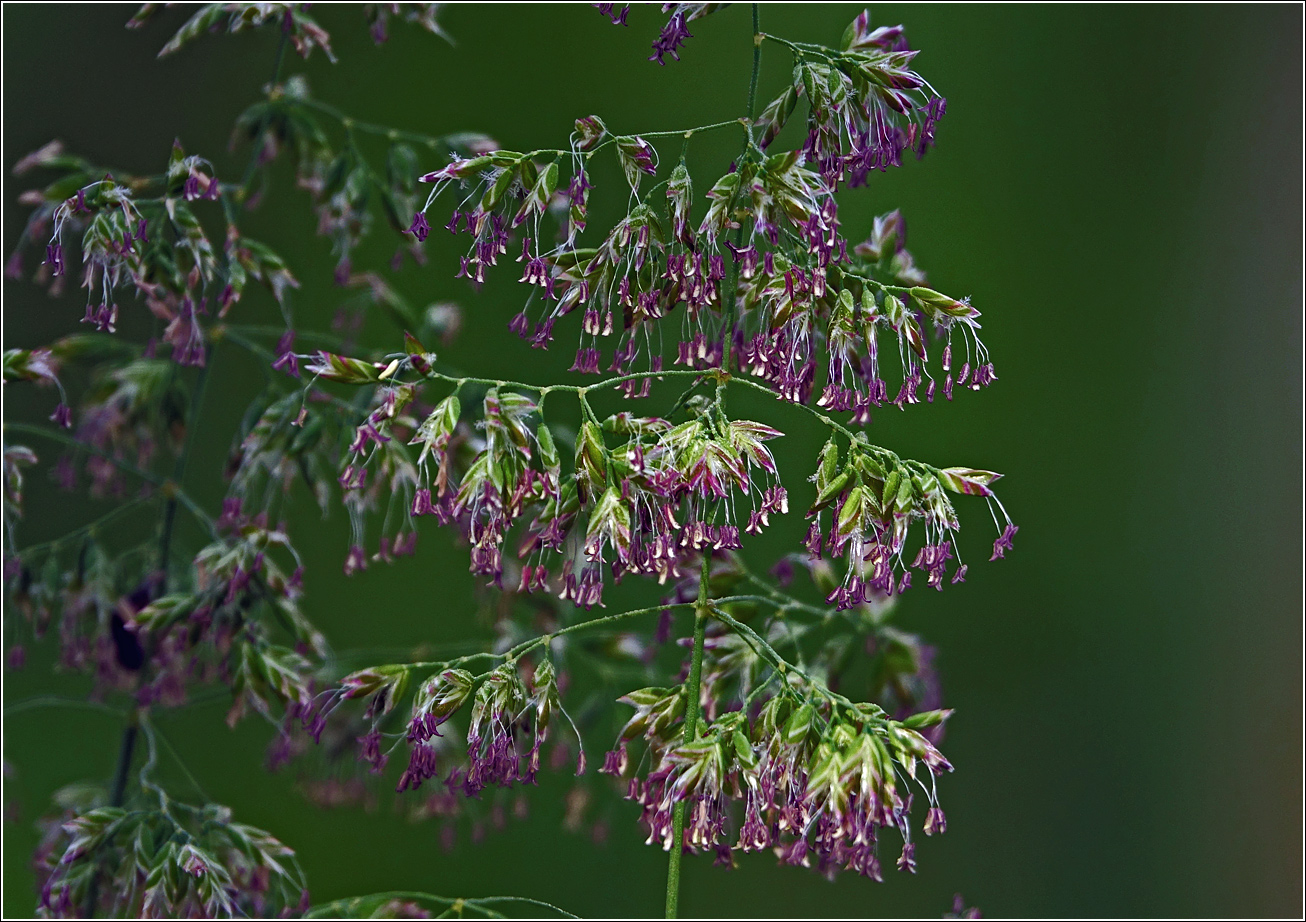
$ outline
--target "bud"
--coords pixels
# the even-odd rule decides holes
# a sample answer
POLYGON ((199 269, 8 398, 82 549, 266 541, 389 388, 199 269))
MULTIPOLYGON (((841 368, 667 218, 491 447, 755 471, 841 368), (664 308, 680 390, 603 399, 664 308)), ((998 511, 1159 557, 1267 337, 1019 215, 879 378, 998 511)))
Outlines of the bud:
POLYGON ((683 242, 690 244, 692 237, 688 224, 693 192, 691 178, 683 162, 674 169, 668 182, 667 193, 672 219, 673 235, 683 242))
POLYGON ((953 713, 953 709, 942 709, 922 712, 910 716, 902 721, 902 726, 910 729, 917 730, 940 725, 946 721, 953 713))
POLYGON ((581 151, 590 151, 600 143, 607 135, 606 127, 602 120, 596 115, 592 115, 575 120, 576 148, 581 151))
POLYGON ((684 714, 684 697, 679 688, 670 690, 663 688, 650 687, 633 691, 617 700, 635 708, 636 712, 622 729, 620 736, 621 740, 629 740, 642 735, 648 737, 659 735, 684 714))
POLYGON ((550 429, 547 425, 541 424, 536 431, 536 437, 540 453, 540 460, 544 467, 556 477, 560 469, 560 459, 555 442, 550 429))
POLYGON ((576 441, 575 467, 578 483, 582 491, 582 498, 587 500, 605 486, 607 478, 607 453, 598 427, 592 422, 586 421, 582 426, 576 441))
POLYGON ((656 174, 657 156, 656 152, 648 142, 638 137, 620 138, 617 143, 618 157, 628 183, 633 191, 637 191, 642 174, 652 175, 656 174))
POLYGON ((883 305, 885 317, 891 326, 896 329, 900 329, 906 317, 906 307, 903 301, 894 295, 885 294, 883 305))
POLYGON ((833 502, 836 497, 841 494, 850 481, 850 472, 845 470, 820 489, 817 498, 812 507, 812 512, 821 509, 833 502))
POLYGON ((706 194, 711 203, 699 229, 699 234, 704 234, 712 241, 731 224, 730 206, 740 185, 742 173, 747 169, 751 174, 751 164, 745 164, 739 172, 728 173, 720 178, 706 194))
POLYGON ((938 471, 938 478, 945 488, 956 493, 985 496, 993 495, 989 486, 1004 475, 993 472, 962 468, 949 468, 938 471))
POLYGON ((454 394, 442 400, 421 424, 408 444, 422 444, 422 449, 417 462, 420 466, 430 451, 443 452, 458 423, 461 410, 459 398, 454 394))
POLYGON ((814 707, 809 703, 804 703, 789 716, 782 729, 781 738, 784 744, 794 746, 801 745, 807 738, 815 723, 816 713, 814 707))
POLYGON ((554 711, 559 709, 559 699, 555 669, 550 659, 546 657, 536 666, 532 682, 534 693, 533 699, 537 710, 536 727, 536 737, 542 738, 550 724, 554 711))
POLYGON ((429 716, 437 726, 462 707, 474 686, 474 678, 467 670, 457 669, 450 669, 429 678, 420 687, 414 699, 413 708, 412 724, 416 724, 429 716))
POLYGON ((419 182, 443 182, 458 179, 464 179, 474 176, 492 165, 491 156, 479 156, 471 158, 456 160, 441 169, 425 174, 419 178, 419 182))
POLYGON ((759 146, 764 149, 772 143, 784 127, 796 107, 798 95, 793 85, 789 85, 782 93, 765 108, 755 123, 755 127, 760 129, 759 146))
POLYGON ((558 185, 559 173, 558 163, 554 161, 538 174, 523 203, 513 220, 513 227, 520 225, 533 213, 543 215, 558 185))
POLYGON ((941 321, 951 318, 959 318, 972 319, 980 316, 980 312, 971 306, 968 301, 959 301, 931 289, 918 286, 910 289, 909 294, 927 315, 941 321))
POLYGON ((405 665, 386 665, 366 669, 355 672, 342 679, 340 684, 346 698, 354 699, 376 695, 371 708, 374 715, 378 716, 389 712, 397 699, 401 698, 408 684, 408 671, 405 665))
POLYGON ((323 351, 319 351, 306 370, 314 376, 341 383, 358 385, 375 383, 381 379, 381 367, 364 361, 323 351))

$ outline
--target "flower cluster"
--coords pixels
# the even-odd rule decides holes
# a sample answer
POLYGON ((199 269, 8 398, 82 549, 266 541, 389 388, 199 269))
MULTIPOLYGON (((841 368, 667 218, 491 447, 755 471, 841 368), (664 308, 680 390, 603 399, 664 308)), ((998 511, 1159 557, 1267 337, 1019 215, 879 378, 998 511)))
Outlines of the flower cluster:
MULTIPOLYGON (((170 39, 159 53, 160 57, 174 53, 207 32, 225 31, 235 33, 268 25, 279 27, 297 53, 306 60, 315 48, 319 48, 333 64, 337 61, 330 44, 330 34, 308 13, 311 3, 213 3, 201 5, 170 39)), ((378 45, 388 39, 387 22, 391 15, 448 39, 436 20, 440 3, 376 3, 363 5, 372 38, 378 45)), ((128 23, 129 28, 141 28, 166 4, 146 3, 128 23)))
POLYGON ((650 842, 673 848, 673 814, 678 804, 685 804, 684 847, 697 851, 715 851, 723 864, 733 864, 732 851, 773 850, 783 864, 809 866, 813 859, 823 875, 849 869, 879 881, 878 836, 884 828, 898 829, 903 841, 898 869, 915 871, 910 814, 913 796, 908 787, 915 781, 930 803, 923 826, 927 834, 944 831, 947 822, 937 803, 933 779, 952 766, 919 731, 942 722, 949 712, 924 712, 900 722, 888 719, 877 706, 823 700, 817 705, 789 691, 772 697, 753 715, 731 710, 716 717, 691 741, 680 733, 684 704, 682 691, 648 687, 620 699, 636 710, 622 732, 620 747, 606 755, 603 772, 624 777, 629 764, 628 741, 643 737, 649 749, 647 773, 629 780, 627 798, 641 805, 650 842))
POLYGON ((60 393, 60 401, 49 419, 63 428, 70 428, 72 420, 67 394, 58 376, 60 346, 65 344, 56 344, 52 347, 28 350, 20 349, 6 349, 3 356, 3 382, 26 381, 45 386, 53 385, 60 393))
MULTIPOLYGON (((34 206, 6 272, 12 278, 22 277, 22 251, 48 235, 44 259, 33 278, 50 283, 54 294, 69 271, 69 249, 76 240, 82 260, 81 286, 88 292, 83 322, 102 332, 115 333, 120 319, 119 292, 130 289, 162 326, 161 340, 170 348, 172 362, 185 366, 204 366, 210 346, 205 330, 213 317, 225 317, 251 278, 265 283, 281 302, 298 283, 279 256, 266 246, 241 234, 235 223, 229 223, 220 258, 194 208, 218 200, 227 207, 232 190, 214 176, 212 165, 204 158, 186 155, 179 144, 174 145, 164 174, 157 177, 113 176, 84 159, 66 154, 59 142, 53 142, 20 162, 19 174, 40 168, 65 172, 43 190, 24 193, 23 201, 34 206), (169 240, 155 239, 151 227, 169 227, 169 240), (151 190, 163 193, 156 198, 144 194, 151 190)), ((73 354, 87 353, 86 340, 65 339, 73 354)), ((152 339, 143 351, 145 360, 153 357, 159 345, 152 339)))
MULTIPOLYGON (((541 765, 541 751, 559 714, 571 722, 560 704, 557 673, 547 655, 538 660, 528 689, 516 664, 510 661, 479 677, 461 668, 444 669, 421 682, 414 695, 404 740, 409 746, 409 762, 397 781, 396 792, 415 790, 444 772, 443 786, 450 795, 476 798, 488 787, 510 788, 519 782, 533 784, 541 765), (472 704, 467 721, 465 758, 456 754, 446 724, 470 700, 472 704)), ((323 693, 313 707, 303 711, 303 722, 311 734, 319 737, 331 712, 346 699, 367 699, 366 715, 373 728, 359 739, 362 758, 380 772, 389 756, 381 751, 380 722, 405 695, 411 669, 403 666, 380 666, 359 671, 344 677, 336 688, 323 693)), ((585 763, 582 746, 576 774, 584 773, 585 763)))
POLYGON ((809 272, 775 257, 776 275, 761 274, 747 283, 742 301, 757 332, 746 337, 741 326, 736 332, 740 362, 750 372, 771 382, 783 398, 804 404, 812 398, 816 380, 818 347, 826 353, 826 382, 816 403, 823 408, 852 412, 854 425, 871 422, 871 408, 889 404, 902 408, 922 401, 933 402, 939 383, 929 369, 929 332, 941 346, 942 394, 951 401, 955 387, 978 389, 997 379, 979 336, 979 312, 964 300, 957 300, 923 286, 925 278, 903 246, 906 226, 896 211, 876 219, 873 233, 839 264, 809 272), (901 368, 900 385, 892 398, 882 370, 881 337, 888 337, 901 368), (954 335, 959 338, 960 368, 954 368, 954 335))
POLYGON ((662 13, 670 13, 670 18, 653 44, 653 54, 649 59, 665 66, 665 56, 670 55, 674 60, 679 61, 679 49, 686 39, 694 37, 687 29, 687 23, 715 12, 727 4, 713 3, 670 3, 662 4, 662 13))
MULTIPOLYGON (((252 145, 255 171, 240 192, 252 202, 258 202, 271 181, 267 169, 285 151, 293 158, 297 185, 311 194, 318 220, 317 233, 330 240, 336 260, 335 281, 341 286, 366 287, 377 280, 374 275, 356 273, 352 256, 380 218, 397 234, 409 233, 408 246, 400 246, 392 256, 391 267, 399 270, 407 255, 419 265, 425 262, 423 243, 429 230, 424 224, 410 225, 405 216, 413 213, 417 199, 416 182, 420 153, 476 153, 496 145, 482 134, 465 133, 436 138, 381 128, 352 118, 313 97, 304 77, 297 75, 274 89, 267 99, 250 106, 237 120, 234 138, 252 145)), ((419 318, 400 306, 399 315, 410 330, 419 326, 419 318)))
MULTIPOLYGON (((572 521, 582 508, 590 512, 583 533, 584 564, 578 579, 569 558, 562 564, 562 596, 587 607, 600 601, 602 580, 599 565, 608 560, 616 579, 628 571, 657 577, 660 582, 680 575, 684 558, 698 551, 739 547, 740 523, 734 518, 737 492, 753 504, 744 530, 758 531, 771 514, 787 511, 787 498, 782 485, 757 486, 753 472, 774 477, 775 464, 763 442, 780 433, 749 421, 712 421, 696 418, 676 427, 664 420, 620 415, 610 418, 602 429, 592 421, 584 423, 577 438, 574 472, 535 516, 520 553, 529 560, 539 560, 546 551, 564 552, 572 521), (614 450, 607 447, 604 429, 625 442, 614 450)), ((544 585, 545 574, 543 563, 523 570, 523 586, 544 585)))
POLYGON ((954 537, 960 522, 946 492, 984 496, 1007 521, 995 543, 993 560, 1002 556, 1016 530, 990 487, 1001 475, 986 471, 963 468, 940 469, 902 459, 857 439, 841 462, 837 442, 832 438, 823 447, 815 480, 818 495, 808 514, 812 521, 806 541, 811 556, 820 557, 825 550, 835 558, 847 556, 848 564, 844 583, 830 593, 828 601, 842 609, 865 601, 873 595, 887 596, 905 591, 911 584, 911 569, 920 570, 929 586, 941 590, 949 574, 949 560, 958 561, 949 581, 956 583, 964 581, 968 567, 960 561, 954 537), (910 528, 917 520, 924 523, 925 540, 909 566, 906 562, 906 540, 910 528), (824 509, 831 509, 831 523, 828 534, 821 529, 824 509))
POLYGON ((803 150, 806 156, 832 184, 846 180, 853 187, 865 184, 870 172, 901 165, 904 152, 914 151, 919 159, 934 142, 936 124, 945 112, 946 102, 911 65, 918 52, 909 49, 901 26, 870 28, 869 12, 864 11, 846 29, 839 53, 818 53, 816 61, 801 56, 796 66, 794 84, 767 109, 768 114, 779 115, 802 93, 809 101, 808 134, 803 150))
POLYGON ((535 400, 497 385, 486 390, 475 430, 462 423, 463 405, 456 393, 443 399, 422 419, 404 413, 419 385, 401 380, 407 372, 429 373, 432 355, 417 351, 383 365, 321 352, 307 369, 317 377, 344 383, 379 385, 374 409, 358 427, 341 478, 348 504, 370 484, 383 480, 389 494, 407 496, 410 516, 432 515, 442 524, 455 523, 471 545, 471 569, 502 588, 505 570, 503 548, 509 532, 520 522, 520 592, 554 588, 560 596, 586 608, 601 603, 604 565, 618 581, 628 572, 677 579, 687 558, 706 551, 739 548, 741 533, 760 533, 773 515, 788 512, 788 498, 766 442, 782 433, 753 421, 728 419, 718 398, 689 400, 692 417, 679 425, 661 418, 618 413, 601 422, 590 414, 575 437, 574 462, 566 472, 552 431, 535 400), (562 555, 561 568, 551 575, 546 560, 562 555), (403 448, 405 444, 420 448, 414 461, 403 448))
POLYGON ((154 810, 131 810, 94 803, 72 790, 55 798, 68 804, 62 816, 50 822, 35 858, 40 895, 38 911, 42 917, 70 917, 82 913, 145 918, 263 916, 306 912, 309 898, 294 852, 267 832, 233 820, 231 810, 215 803, 199 807, 173 802, 154 810))

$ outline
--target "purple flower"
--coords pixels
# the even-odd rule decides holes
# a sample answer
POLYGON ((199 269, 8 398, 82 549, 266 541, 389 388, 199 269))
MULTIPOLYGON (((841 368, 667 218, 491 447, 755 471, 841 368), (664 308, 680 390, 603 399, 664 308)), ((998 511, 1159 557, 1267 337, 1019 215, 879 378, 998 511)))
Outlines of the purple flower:
POLYGON ((419 242, 424 242, 427 238, 430 232, 430 227, 424 212, 417 212, 407 232, 415 236, 419 242))
POLYGON ((65 274, 66 269, 61 245, 56 243, 47 245, 47 253, 45 263, 52 267, 52 274, 57 277, 65 274))
POLYGON ((396 788, 396 792, 400 793, 411 788, 415 790, 425 781, 436 776, 438 768, 435 750, 423 741, 415 745, 411 748, 409 765, 402 774, 396 788))
POLYGON ((371 765, 373 774, 383 772, 389 756, 380 749, 381 733, 378 728, 374 727, 366 734, 356 740, 360 745, 360 757, 371 765))
POLYGON ((939 808, 935 806, 930 808, 927 812, 924 829, 927 835, 942 834, 946 831, 947 826, 945 813, 939 808))
POLYGON ((49 419, 61 427, 67 429, 72 427, 72 417, 71 410, 66 403, 61 401, 49 419))
POLYGON ((1013 549, 1012 540, 1014 534, 1018 531, 1018 527, 1013 524, 1008 522, 1000 536, 995 540, 993 554, 989 561, 994 561, 1005 556, 1006 551, 1013 549))
POLYGON ((674 60, 679 61, 678 49, 685 39, 693 37, 686 27, 685 13, 677 8, 652 45, 654 54, 650 56, 648 60, 655 60, 661 65, 665 65, 664 55, 670 54, 674 60))
POLYGON ((344 571, 345 575, 350 576, 360 570, 366 569, 367 565, 366 555, 362 547, 357 545, 352 545, 349 549, 344 566, 344 571))
POLYGON ((616 4, 612 3, 595 3, 591 5, 603 15, 609 18, 613 24, 628 25, 627 20, 630 9, 630 5, 626 4, 619 13, 615 11, 616 4))
POLYGON ((292 330, 287 330, 280 338, 276 347, 277 357, 272 365, 273 369, 284 371, 289 375, 297 378, 300 377, 298 358, 292 348, 296 333, 292 330))

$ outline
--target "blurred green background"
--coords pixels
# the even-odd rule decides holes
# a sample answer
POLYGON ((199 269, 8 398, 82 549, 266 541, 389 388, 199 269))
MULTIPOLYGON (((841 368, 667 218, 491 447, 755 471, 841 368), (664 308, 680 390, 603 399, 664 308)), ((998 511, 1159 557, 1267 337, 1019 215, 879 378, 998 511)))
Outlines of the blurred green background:
MULTIPOLYGON (((906 456, 1004 471, 1002 499, 1022 529, 1008 561, 974 565, 964 588, 907 594, 900 617, 939 646, 947 702, 957 709, 944 748, 958 770, 941 783, 949 834, 921 843, 917 877, 890 872, 883 886, 847 875, 832 883, 753 855, 732 873, 689 859, 681 907, 687 915, 940 916, 958 891, 990 916, 1298 915, 1302 907, 1301 333, 1302 309, 1301 8, 1293 6, 873 6, 875 24, 905 23, 920 69, 950 101, 935 152, 842 198, 849 239, 862 239, 874 215, 901 206, 910 224, 909 246, 937 288, 974 297, 1001 381, 947 404, 878 413, 870 436, 906 456)), ((650 5, 632 9, 629 28, 614 27, 586 5, 461 5, 440 17, 456 45, 393 22, 389 45, 374 49, 357 8, 318 6, 342 62, 287 60, 319 97, 371 121, 437 134, 477 129, 516 149, 564 144, 573 118, 596 112, 618 131, 667 130, 734 117, 742 111, 751 51, 748 7, 738 5, 694 24, 680 61, 663 68, 644 60, 664 18, 650 5)), ((530 894, 583 914, 650 915, 660 913, 666 856, 643 844, 631 804, 616 805, 606 845, 559 827, 568 778, 548 778, 532 794, 531 818, 445 853, 434 825, 407 823, 387 809, 319 811, 261 766, 266 729, 250 721, 229 732, 219 704, 163 720, 208 792, 300 851, 317 901, 382 889, 414 888, 455 895, 530 894)), ((239 173, 246 152, 225 153, 230 126, 271 74, 276 32, 202 38, 172 59, 153 59, 182 16, 166 12, 139 33, 123 30, 130 6, 4 6, 4 168, 54 136, 100 162, 156 173, 174 137, 216 161, 220 177, 239 173)), ((433 532, 413 559, 344 580, 345 516, 317 527, 305 507, 298 540, 309 559, 307 608, 339 649, 475 637, 464 553, 433 532)), ((36 711, 5 720, 6 802, 17 814, 4 824, 4 914, 31 913, 33 824, 59 785, 112 772, 119 729, 105 716, 36 711)), ((454 278, 447 249, 423 270, 407 265, 395 282, 417 305, 448 298, 464 304, 466 326, 449 359, 464 368, 543 381, 571 362, 570 327, 549 354, 529 350, 504 329, 521 296, 509 267, 477 296, 454 278)), ((295 309, 323 325, 341 298, 306 201, 284 174, 249 230, 283 249, 304 284, 295 309)), ((252 367, 234 352, 220 353, 189 483, 215 505, 228 439, 247 398, 252 367)), ((29 283, 4 282, 4 346, 34 346, 79 328, 80 292, 53 302, 29 283)), ((835 43, 860 5, 765 5, 762 28, 796 40, 835 43)), ((36 476, 22 533, 26 543, 54 536, 92 514, 36 476)), ((49 642, 4 681, 5 701, 85 685, 51 673, 49 642)), ((785 469, 805 473, 819 442, 800 414, 782 410, 785 469)), ((737 140, 696 138, 688 165, 701 182, 725 169, 737 140)), ((770 99, 789 75, 788 54, 766 46, 760 100, 770 99)), ((961 507, 971 559, 992 539, 979 502, 961 507)), ((24 217, 11 176, 4 195, 4 253, 11 251, 24 217)), ((796 542, 804 523, 795 513, 764 542, 755 562, 796 542)), ((355 264, 383 266, 397 240, 381 227, 355 264)), ((611 181, 593 193, 596 226, 625 199, 611 181)), ((243 301, 244 319, 273 322, 269 298, 243 301)), ((396 331, 378 315, 364 334, 369 343, 391 343, 396 331)), ((35 416, 26 391, 12 392, 5 418, 35 416)))

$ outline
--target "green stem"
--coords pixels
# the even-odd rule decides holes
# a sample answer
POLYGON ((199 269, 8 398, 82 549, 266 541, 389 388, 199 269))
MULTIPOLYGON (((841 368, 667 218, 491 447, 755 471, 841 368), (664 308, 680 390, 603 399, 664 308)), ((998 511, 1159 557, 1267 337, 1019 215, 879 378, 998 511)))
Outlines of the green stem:
POLYGON ((382 136, 392 141, 401 140, 435 149, 449 146, 445 140, 415 132, 398 129, 360 120, 331 105, 315 99, 310 98, 300 100, 301 104, 328 116, 338 122, 346 131, 357 130, 367 134, 382 136))
POLYGON ((51 695, 41 695, 16 702, 5 706, 3 712, 6 717, 30 710, 50 707, 92 711, 108 714, 117 717, 125 717, 126 711, 98 702, 51 695))
POLYGON ((81 536, 94 533, 120 514, 134 510, 147 499, 136 498, 129 500, 115 507, 104 515, 92 522, 74 529, 55 539, 18 549, 18 553, 23 556, 29 556, 47 550, 53 550, 81 536))
MULTIPOLYGON (((888 451, 865 443, 864 437, 839 423, 820 411, 806 404, 786 402, 793 406, 806 412, 813 416, 829 428, 839 432, 852 441, 856 441, 863 448, 876 451, 888 451)), ((768 394, 775 398, 779 399, 775 390, 768 386, 742 376, 731 376, 730 381, 768 394)))
POLYGON ((760 70, 761 49, 763 38, 760 28, 760 12, 758 3, 753 3, 751 7, 754 38, 754 50, 752 70, 747 99, 748 134, 751 142, 753 138, 752 125, 756 102, 756 94, 760 70))
POLYGON ((110 805, 114 807, 121 807, 125 799, 126 780, 130 769, 139 727, 139 717, 137 711, 133 710, 128 716, 128 721, 121 739, 119 758, 111 791, 110 805))
POLYGON ((420 903, 435 903, 456 911, 456 915, 461 916, 462 909, 472 909, 494 918, 503 918, 502 914, 489 908, 487 904, 506 902, 519 903, 529 906, 548 909, 557 913, 564 918, 580 918, 553 904, 533 898, 514 896, 497 896, 473 898, 452 898, 420 891, 387 891, 366 896, 340 899, 313 907, 306 913, 306 918, 332 917, 354 913, 364 906, 369 906, 375 902, 388 902, 392 900, 405 900, 420 903))
POLYGON ((665 369, 660 371, 637 372, 605 379, 586 385, 533 385, 528 383, 509 380, 449 375, 432 370, 425 373, 427 378, 449 382, 459 387, 466 384, 481 384, 496 387, 509 387, 536 392, 543 396, 553 392, 567 392, 583 394, 629 381, 653 377, 674 377, 701 376, 705 373, 699 370, 677 369, 665 369))
MULTIPOLYGON (((675 608, 700 607, 702 603, 697 602, 671 603, 625 611, 582 621, 522 642, 505 652, 478 651, 443 661, 419 661, 403 664, 407 670, 441 669, 461 666, 479 659, 492 659, 517 660, 563 635, 612 623, 629 618, 675 608)), ((757 602, 788 610, 801 610, 824 616, 826 611, 787 597, 783 601, 758 595, 744 594, 719 597, 709 601, 709 606, 743 602, 757 602)), ((352 651, 337 658, 337 662, 356 659, 374 659, 385 651, 374 651, 370 655, 363 651, 352 651)))
POLYGON ((831 690, 804 670, 788 662, 759 634, 751 627, 739 621, 720 608, 709 606, 710 613, 714 615, 750 644, 758 655, 767 660, 781 676, 792 673, 800 677, 811 690, 822 697, 851 709, 856 706, 851 700, 844 696, 831 690))
POLYGON ((515 660, 550 642, 555 638, 577 631, 587 629, 632 617, 662 611, 666 609, 688 607, 698 603, 670 603, 645 608, 630 610, 579 622, 523 642, 503 653, 477 652, 446 661, 433 662, 427 661, 407 664, 406 668, 411 670, 455 667, 480 659, 500 659, 515 660))
POLYGON ((92 454, 109 462, 120 470, 131 474, 152 485, 159 486, 164 483, 164 479, 108 452, 95 446, 64 434, 57 430, 37 425, 6 422, 3 427, 5 432, 16 432, 40 436, 92 454))
MULTIPOLYGON (((280 82, 280 77, 285 56, 285 52, 289 41, 289 32, 283 29, 276 53, 274 65, 274 71, 271 83, 272 87, 276 87, 280 82)), ((288 9, 284 16, 288 19, 292 14, 288 9)), ((285 25, 289 28, 289 22, 285 25)))
MULTIPOLYGON (((686 688, 686 713, 682 738, 687 742, 694 740, 697 736, 700 709, 701 677, 706 623, 710 612, 709 588, 711 561, 711 552, 705 550, 700 578, 698 598, 695 609, 694 641, 689 675, 686 688)), ((670 851, 666 894, 665 917, 672 920, 677 916, 686 804, 683 799, 676 803, 673 813, 672 847, 670 851)))
MULTIPOLYGON (((121 807, 125 800, 127 778, 133 758, 138 731, 138 711, 133 708, 128 717, 128 721, 121 738, 119 756, 110 794, 110 807, 121 807)), ((83 915, 87 918, 93 918, 99 897, 102 868, 97 867, 93 873, 88 887, 83 915)))
POLYGON ((151 723, 143 713, 142 718, 142 725, 151 738, 160 742, 167 751, 183 774, 195 792, 205 804, 213 802, 189 768, 174 745, 156 724, 151 723))
POLYGON ((192 503, 182 492, 181 488, 190 454, 196 422, 206 388, 210 366, 216 355, 216 345, 206 364, 201 366, 186 421, 186 433, 181 450, 175 463, 164 514, 159 549, 159 568, 163 577, 163 588, 166 592, 172 536, 178 504, 183 502, 189 507, 192 503))
POLYGON ((551 903, 533 898, 514 896, 493 896, 491 897, 481 897, 466 899, 465 903, 470 906, 483 909, 482 904, 498 902, 511 902, 520 903, 532 906, 547 908, 557 912, 564 918, 579 918, 571 913, 551 903))
POLYGON ((828 61, 833 61, 839 56, 831 53, 830 49, 824 46, 810 43, 794 42, 772 34, 758 32, 756 40, 763 41, 773 41, 789 49, 796 57, 800 59, 807 55, 812 55, 828 61))

